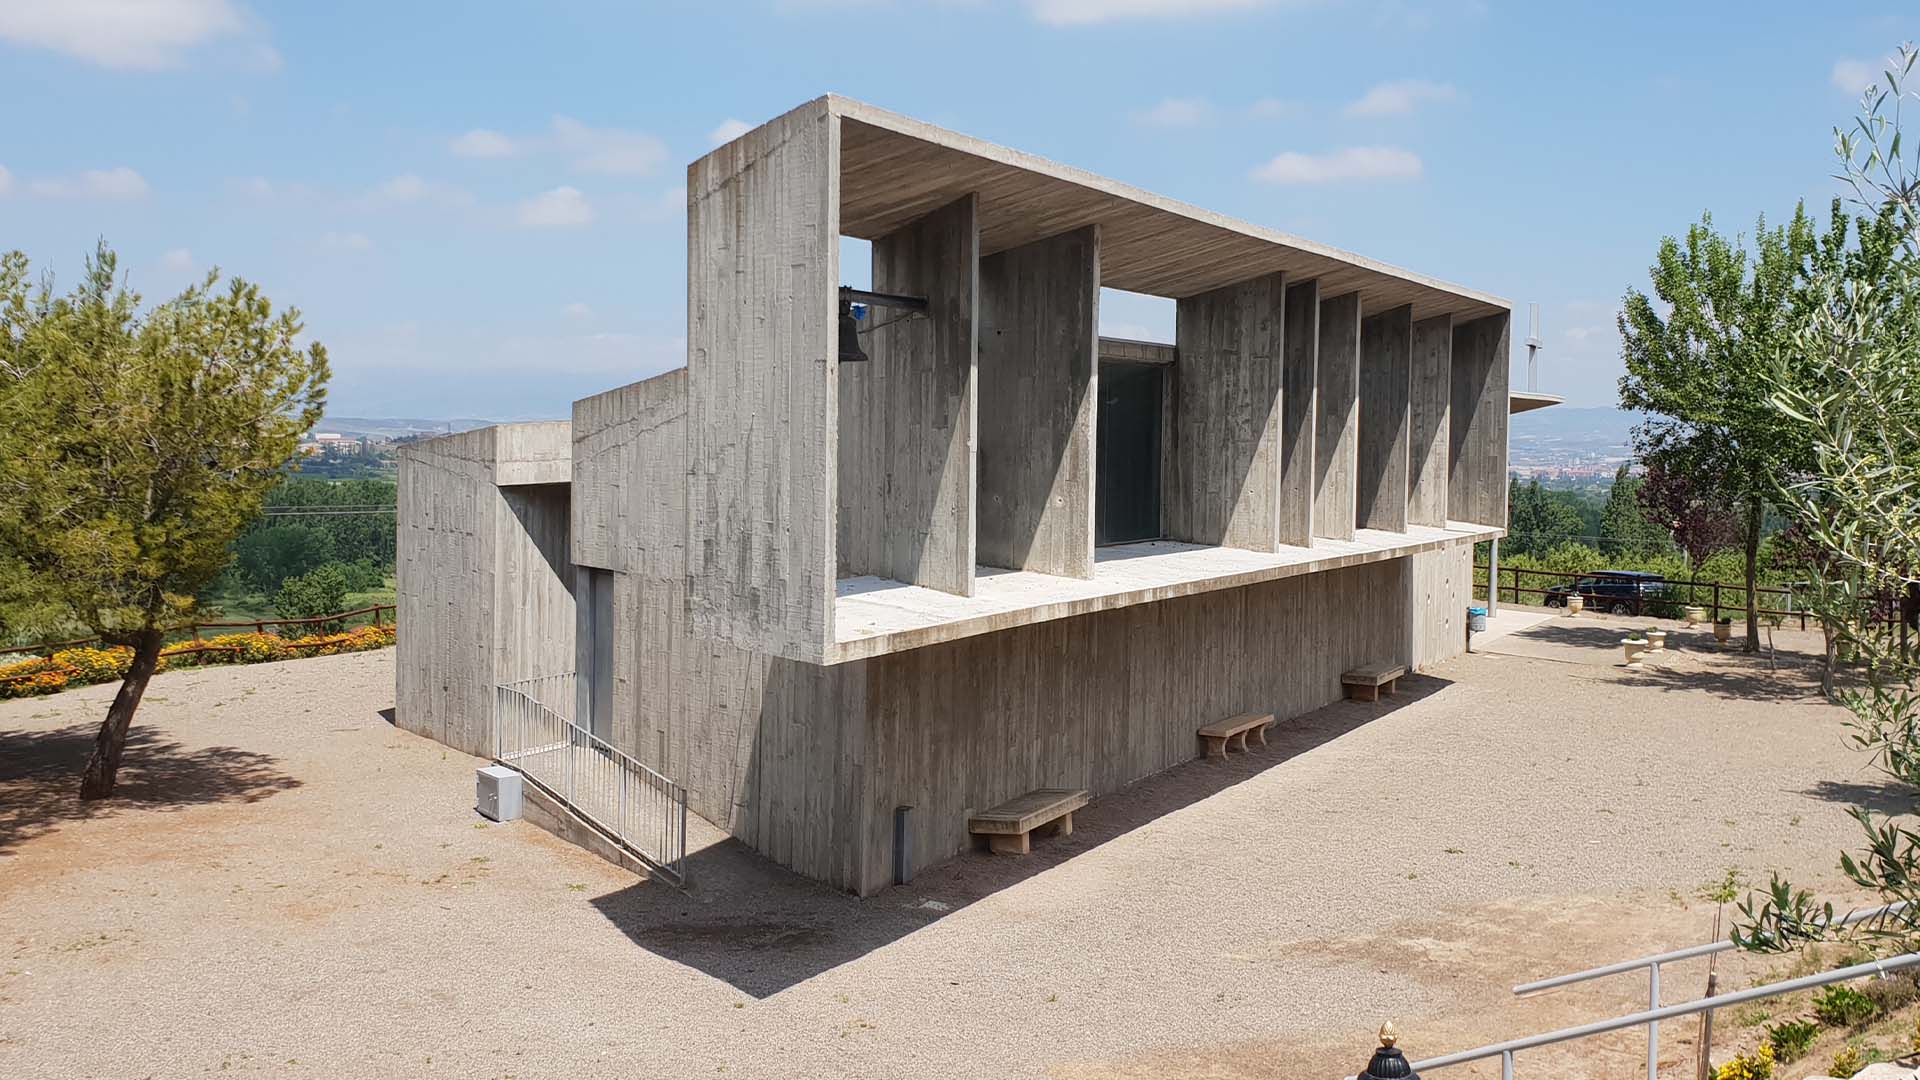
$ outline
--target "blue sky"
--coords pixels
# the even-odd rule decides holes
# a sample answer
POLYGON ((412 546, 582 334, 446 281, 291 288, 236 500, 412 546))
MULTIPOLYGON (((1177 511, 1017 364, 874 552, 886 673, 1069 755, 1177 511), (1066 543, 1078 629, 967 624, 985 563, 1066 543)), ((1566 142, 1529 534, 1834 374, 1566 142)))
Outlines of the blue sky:
MULTIPOLYGON (((1642 283, 1657 241, 1709 211, 1728 228, 1832 197, 1831 137, 1886 54, 1920 29, 1908 5, 1622 3, 1564 8, 1474 0, 869 0, 672 3, 273 3, 236 0, 3 0, 0 24, 0 241, 69 281, 97 237, 115 245, 135 287, 153 299, 173 293, 212 265, 261 282, 278 302, 298 305, 335 360, 335 415, 515 418, 564 415, 571 399, 684 364, 684 167, 730 132, 830 90, 1257 222, 1510 298, 1541 303, 1547 344, 1540 387, 1585 405, 1612 404, 1619 371, 1613 313, 1626 286, 1642 283)), ((1102 301, 1105 332, 1171 340, 1172 302, 1110 293, 1102 301)))

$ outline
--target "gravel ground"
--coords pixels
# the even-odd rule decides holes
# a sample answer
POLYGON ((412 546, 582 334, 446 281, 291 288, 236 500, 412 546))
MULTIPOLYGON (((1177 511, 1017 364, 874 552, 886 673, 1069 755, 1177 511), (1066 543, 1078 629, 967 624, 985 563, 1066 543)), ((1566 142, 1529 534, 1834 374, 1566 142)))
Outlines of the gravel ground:
MULTIPOLYGON (((1618 666, 1621 619, 1550 619, 1413 678, 1381 704, 1342 703, 1287 723, 1264 752, 1181 767, 1098 801, 1027 860, 966 855, 865 902, 805 882, 710 834, 692 858, 692 891, 643 882, 526 824, 487 825, 471 811, 475 760, 390 727, 391 652, 164 674, 151 687, 118 801, 88 812, 70 794, 110 686, 0 704, 0 1076, 173 1077, 225 1071, 339 1077, 1152 1077, 1280 1077, 1348 1075, 1364 1064, 1374 1026, 1393 1017, 1416 1058, 1626 1010, 1645 998, 1633 978, 1517 1002, 1512 983, 1708 939, 1714 911, 1693 894, 1730 866, 1760 877, 1776 866, 1834 886, 1836 851, 1854 841, 1849 800, 1890 800, 1801 666, 1814 636, 1781 633, 1778 668, 1715 648, 1704 631, 1677 633, 1675 650, 1642 671, 1618 666)), ((1638 1035, 1581 1044, 1581 1075, 1645 1068, 1638 1035)), ((1675 1067, 1691 1059, 1692 1025, 1669 1024, 1663 1042, 1675 1067)), ((1697 995, 1703 968, 1668 971, 1668 1000, 1697 995)), ((1764 963, 1737 957, 1723 970, 1738 985, 1767 973, 1764 963)), ((1551 1076, 1569 1051, 1541 1051, 1521 1063, 1551 1076)))

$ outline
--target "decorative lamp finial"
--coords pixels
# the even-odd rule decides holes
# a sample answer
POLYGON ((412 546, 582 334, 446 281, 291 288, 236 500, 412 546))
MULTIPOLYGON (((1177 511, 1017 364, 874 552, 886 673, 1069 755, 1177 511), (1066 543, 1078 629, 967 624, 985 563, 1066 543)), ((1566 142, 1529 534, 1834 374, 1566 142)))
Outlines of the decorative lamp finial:
POLYGON ((1381 1027, 1378 1034, 1381 1046, 1390 1048, 1396 1045, 1398 1034, 1397 1029, 1392 1021, 1388 1020, 1381 1027))

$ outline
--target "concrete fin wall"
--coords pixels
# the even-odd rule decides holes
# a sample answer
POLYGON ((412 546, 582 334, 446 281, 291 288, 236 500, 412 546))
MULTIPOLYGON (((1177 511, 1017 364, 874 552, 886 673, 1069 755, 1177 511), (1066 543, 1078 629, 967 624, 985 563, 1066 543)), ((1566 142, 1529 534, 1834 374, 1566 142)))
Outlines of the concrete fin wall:
POLYGON ((1357 525, 1361 528, 1405 532, 1409 486, 1409 402, 1412 353, 1412 308, 1408 304, 1365 319, 1362 323, 1357 492, 1357 525))
POLYGON ((879 306, 869 312, 866 326, 898 319, 861 336, 872 362, 840 365, 838 561, 841 576, 875 575, 960 595, 972 595, 974 578, 975 390, 978 253, 975 198, 971 194, 873 243, 873 291, 929 297, 928 317, 899 317, 904 313, 879 306))
POLYGON ((566 485, 544 484, 500 488, 493 479, 500 428, 486 428, 423 442, 404 449, 399 462, 396 555, 397 629, 395 723, 473 755, 491 754, 494 687, 499 682, 572 670, 574 633, 573 574, 569 560, 569 500, 566 485))
POLYGON ((1409 421, 1410 438, 1407 519, 1410 525, 1445 526, 1448 510, 1448 472, 1452 329, 1452 317, 1443 315, 1414 323, 1409 421))
POLYGON ((1087 579, 1093 575, 1095 391, 1098 348, 1099 232, 1091 226, 994 254, 980 261, 980 332, 978 350, 978 426, 977 557, 982 564, 1087 579))
POLYGON ((1452 519, 1502 528, 1507 524, 1507 457, 1510 312, 1457 324, 1453 329, 1448 491, 1448 513, 1452 519))
POLYGON ((572 561, 580 565, 620 571, 656 564, 663 558, 677 559, 683 574, 686 527, 685 429, 687 369, 681 368, 574 402, 572 430, 572 561), (670 426, 682 445, 675 454, 638 453, 637 446, 652 433, 670 426))
POLYGON ((1473 544, 1460 544, 1455 546, 1409 556, 1410 571, 1408 581, 1411 597, 1408 609, 1410 648, 1405 663, 1417 670, 1464 652, 1466 643, 1466 608, 1472 604, 1473 544))
POLYGON ((1315 487, 1313 515, 1313 535, 1337 539, 1352 539, 1357 518, 1358 432, 1358 406, 1361 321, 1360 294, 1349 293, 1320 300, 1316 378, 1315 487))
POLYGON ((1286 303, 1284 275, 1273 273, 1178 301, 1171 482, 1165 493, 1163 514, 1169 539, 1270 552, 1279 545, 1282 460, 1282 400, 1286 303))
POLYGON ((715 150, 688 169, 689 543, 690 601, 695 632, 753 650, 800 658, 822 657, 833 637, 832 606, 836 580, 837 344, 840 120, 822 99, 805 105, 715 150))
POLYGON ((1278 542, 1285 545, 1311 546, 1314 531, 1317 364, 1319 341, 1319 301, 1317 280, 1287 287, 1285 298, 1282 392, 1281 457, 1278 542))

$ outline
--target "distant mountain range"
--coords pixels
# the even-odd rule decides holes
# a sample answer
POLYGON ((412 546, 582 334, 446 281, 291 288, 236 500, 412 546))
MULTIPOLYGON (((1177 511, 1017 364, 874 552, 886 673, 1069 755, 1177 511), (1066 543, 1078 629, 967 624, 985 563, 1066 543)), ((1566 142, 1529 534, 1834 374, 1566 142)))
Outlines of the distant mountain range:
POLYGON ((314 429, 316 433, 332 433, 356 438, 361 436, 388 439, 411 434, 427 432, 441 434, 465 431, 490 425, 497 421, 483 419, 371 418, 336 416, 329 415, 324 417, 314 429))

